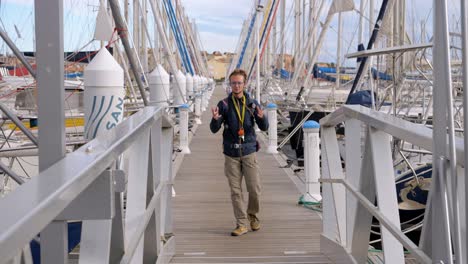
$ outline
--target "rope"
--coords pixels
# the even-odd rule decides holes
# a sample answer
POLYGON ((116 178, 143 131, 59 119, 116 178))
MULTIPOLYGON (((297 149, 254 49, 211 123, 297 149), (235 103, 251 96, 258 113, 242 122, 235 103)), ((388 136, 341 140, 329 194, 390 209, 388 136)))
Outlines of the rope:
POLYGON ((304 199, 304 195, 301 195, 298 201, 298 205, 301 205, 306 208, 314 211, 321 212, 322 212, 322 202, 315 202, 305 201, 304 199))

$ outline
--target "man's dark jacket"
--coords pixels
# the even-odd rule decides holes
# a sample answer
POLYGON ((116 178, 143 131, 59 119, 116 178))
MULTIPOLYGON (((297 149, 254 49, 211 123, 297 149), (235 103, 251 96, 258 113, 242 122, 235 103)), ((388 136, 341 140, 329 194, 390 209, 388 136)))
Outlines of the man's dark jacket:
MULTIPOLYGON (((257 114, 257 106, 260 107, 259 103, 244 92, 246 99, 246 107, 243 127, 244 129, 244 140, 241 146, 235 145, 240 143, 238 132, 240 125, 239 119, 233 102, 232 93, 226 98, 220 101, 217 105, 220 117, 218 120, 212 119, 210 123, 210 128, 213 133, 218 132, 222 124, 224 124, 223 138, 223 153, 228 156, 235 157, 245 156, 256 151, 256 137, 254 123, 256 122, 260 130, 265 131, 268 129, 269 124, 266 115, 264 114, 263 118, 259 118, 257 114)), ((240 104, 240 111, 242 114, 242 106, 243 108, 242 100, 239 100, 240 104)))

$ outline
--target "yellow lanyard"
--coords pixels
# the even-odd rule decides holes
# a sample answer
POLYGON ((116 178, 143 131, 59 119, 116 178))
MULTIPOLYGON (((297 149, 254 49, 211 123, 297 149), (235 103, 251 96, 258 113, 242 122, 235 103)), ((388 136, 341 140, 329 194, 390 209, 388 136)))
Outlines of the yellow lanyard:
POLYGON ((240 110, 240 106, 238 100, 232 94, 232 98, 236 111, 236 112, 239 118, 240 123, 240 127, 243 127, 243 124, 245 115, 245 111, 246 107, 245 100, 246 100, 245 95, 243 95, 242 100, 243 106, 242 110, 242 114, 241 116, 240 110))

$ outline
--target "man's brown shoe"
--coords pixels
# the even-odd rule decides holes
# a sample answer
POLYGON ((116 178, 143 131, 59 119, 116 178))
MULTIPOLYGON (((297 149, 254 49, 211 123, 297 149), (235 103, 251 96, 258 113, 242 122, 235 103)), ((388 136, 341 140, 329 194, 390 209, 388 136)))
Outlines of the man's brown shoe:
POLYGON ((260 222, 257 217, 252 217, 250 221, 250 223, 252 231, 256 231, 260 229, 261 227, 260 222))
POLYGON ((240 236, 247 233, 248 231, 248 229, 244 226, 239 226, 231 232, 231 235, 234 236, 240 236))

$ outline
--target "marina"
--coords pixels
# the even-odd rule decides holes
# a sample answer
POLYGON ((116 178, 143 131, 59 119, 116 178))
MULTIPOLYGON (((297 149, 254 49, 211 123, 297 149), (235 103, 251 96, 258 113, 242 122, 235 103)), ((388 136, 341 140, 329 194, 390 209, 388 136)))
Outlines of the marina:
POLYGON ((468 135, 464 134, 464 125, 468 120, 468 97, 463 89, 468 85, 468 20, 465 0, 430 1, 382 0, 249 0, 236 4, 186 0, 91 0, 87 2, 63 0, 0 2, 0 212, 0 264, 71 263, 368 263, 468 263, 466 173, 468 135), (227 36, 235 32, 228 41, 232 51, 225 51, 227 36), (215 36, 213 29, 219 27, 226 32, 215 36), (255 201, 260 196, 260 209, 257 215, 255 201), (220 8, 232 8, 232 14, 220 8), (243 21, 235 20, 241 12, 243 21), (241 189, 235 186, 238 176, 241 189))

